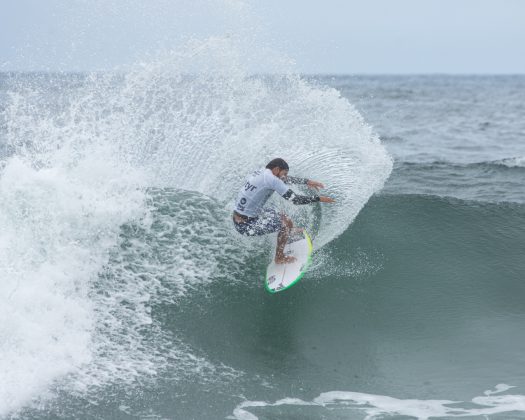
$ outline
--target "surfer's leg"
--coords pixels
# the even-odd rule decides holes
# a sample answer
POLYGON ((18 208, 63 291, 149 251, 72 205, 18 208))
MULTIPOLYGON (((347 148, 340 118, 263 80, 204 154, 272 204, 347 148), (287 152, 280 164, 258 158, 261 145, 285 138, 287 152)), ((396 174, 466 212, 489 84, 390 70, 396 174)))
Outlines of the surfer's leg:
POLYGON ((275 258, 275 262, 279 264, 290 263, 296 260, 296 257, 284 256, 284 249, 287 243, 290 232, 293 228, 293 224, 292 220, 283 213, 281 216, 281 228, 278 234, 277 243, 276 253, 275 258))

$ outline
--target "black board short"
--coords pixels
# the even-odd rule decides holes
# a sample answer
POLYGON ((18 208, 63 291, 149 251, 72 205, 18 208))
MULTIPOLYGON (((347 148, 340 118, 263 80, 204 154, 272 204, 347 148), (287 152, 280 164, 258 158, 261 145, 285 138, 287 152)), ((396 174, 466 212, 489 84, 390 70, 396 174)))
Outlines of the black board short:
POLYGON ((281 217, 276 210, 266 207, 258 217, 247 218, 245 222, 239 223, 234 220, 235 229, 241 234, 249 236, 258 236, 272 233, 281 230, 282 226, 282 222, 281 217))

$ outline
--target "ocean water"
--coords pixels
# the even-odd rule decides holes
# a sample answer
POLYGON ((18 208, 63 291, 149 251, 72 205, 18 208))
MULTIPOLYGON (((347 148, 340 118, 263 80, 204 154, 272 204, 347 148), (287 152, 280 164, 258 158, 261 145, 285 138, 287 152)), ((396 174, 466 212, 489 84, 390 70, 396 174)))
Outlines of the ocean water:
POLYGON ((118 73, 2 73, 0 77, 0 418, 16 419, 92 418, 97 419, 450 419, 525 419, 525 277, 525 76, 302 76, 292 73, 270 76, 254 75, 241 66, 230 38, 213 38, 118 73), (301 282, 286 292, 270 296, 263 288, 263 278, 274 238, 242 238, 232 229, 230 207, 245 175, 277 155, 289 160, 293 174, 322 181, 337 204, 296 208, 274 200, 314 234, 314 265, 301 282))

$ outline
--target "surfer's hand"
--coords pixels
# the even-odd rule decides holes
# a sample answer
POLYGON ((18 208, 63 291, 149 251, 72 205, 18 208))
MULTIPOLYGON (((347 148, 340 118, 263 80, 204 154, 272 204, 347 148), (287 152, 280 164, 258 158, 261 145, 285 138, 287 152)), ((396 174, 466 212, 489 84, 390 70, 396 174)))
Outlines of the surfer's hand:
POLYGON ((325 196, 320 196, 319 199, 320 202, 329 203, 334 203, 335 201, 335 200, 329 197, 325 196))
POLYGON ((307 181, 307 186, 310 188, 317 189, 315 190, 319 191, 319 189, 324 188, 324 184, 321 183, 316 181, 310 180, 307 181))

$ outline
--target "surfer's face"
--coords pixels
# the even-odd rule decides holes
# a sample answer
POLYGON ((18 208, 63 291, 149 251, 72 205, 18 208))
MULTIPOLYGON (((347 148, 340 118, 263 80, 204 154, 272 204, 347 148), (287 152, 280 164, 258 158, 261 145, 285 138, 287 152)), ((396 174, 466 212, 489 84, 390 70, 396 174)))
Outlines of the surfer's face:
POLYGON ((278 167, 276 167, 272 169, 272 171, 273 175, 281 179, 284 179, 288 174, 288 170, 286 169, 282 169, 278 167))
POLYGON ((282 169, 280 169, 278 174, 277 176, 282 179, 286 178, 288 174, 288 170, 282 169))

